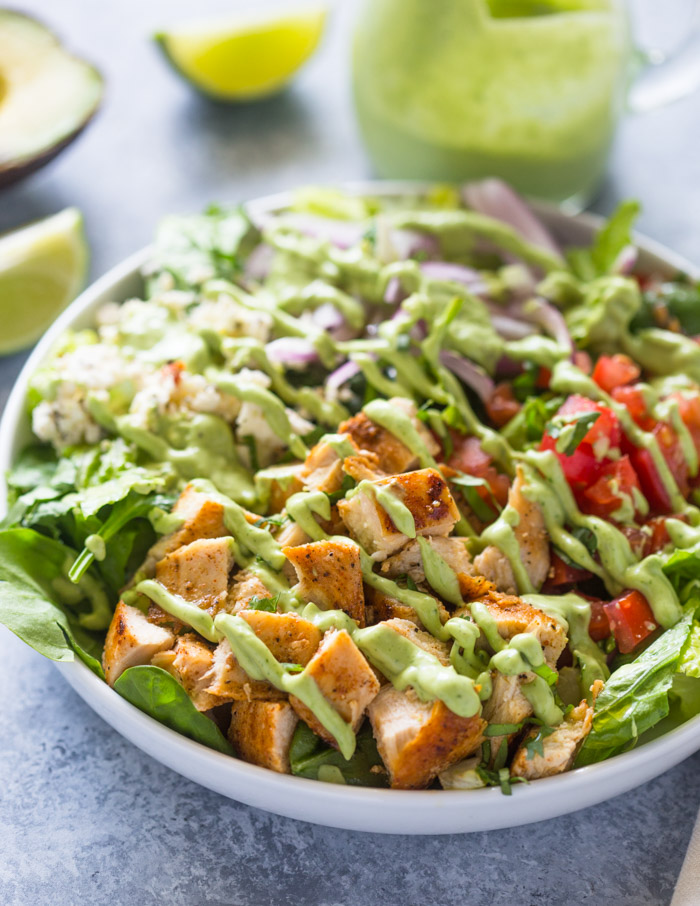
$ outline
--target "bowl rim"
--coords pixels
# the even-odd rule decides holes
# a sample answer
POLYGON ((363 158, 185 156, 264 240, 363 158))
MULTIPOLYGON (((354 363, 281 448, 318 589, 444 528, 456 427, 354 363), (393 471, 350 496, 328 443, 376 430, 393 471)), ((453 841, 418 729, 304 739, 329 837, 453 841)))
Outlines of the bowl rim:
MULTIPOLYGON (((511 797, 504 797, 499 788, 468 790, 399 790, 327 784, 293 775, 279 774, 211 749, 162 725, 121 697, 77 658, 69 662, 53 662, 64 678, 98 714, 134 744, 174 770, 207 787, 242 802, 291 817, 335 827, 386 833, 452 833, 512 827, 574 811, 624 792, 667 770, 700 748, 700 714, 646 744, 602 762, 539 780, 531 785, 517 784, 511 797), (482 816, 471 825, 464 813, 466 804, 475 807, 468 812, 482 816), (422 820, 430 811, 434 818, 422 820)), ((4 473, 11 466, 25 419, 27 386, 31 377, 50 352, 60 334, 96 309, 119 283, 136 278, 150 251, 150 246, 127 257, 86 288, 53 323, 31 353, 14 384, 0 422, 0 469, 4 473)), ((423 192, 431 184, 401 181, 358 181, 339 184, 339 188, 359 194, 408 195, 423 192)), ((700 269, 660 243, 635 233, 635 241, 642 253, 667 267, 700 278, 700 269)), ((533 210, 550 225, 574 224, 589 234, 600 227, 605 218, 589 213, 570 215, 547 203, 532 203, 533 210)), ((272 211, 288 204, 293 193, 281 192, 251 200, 244 205, 251 213, 272 211)), ((4 482, 0 483, 0 512, 6 509, 6 488, 4 482)))

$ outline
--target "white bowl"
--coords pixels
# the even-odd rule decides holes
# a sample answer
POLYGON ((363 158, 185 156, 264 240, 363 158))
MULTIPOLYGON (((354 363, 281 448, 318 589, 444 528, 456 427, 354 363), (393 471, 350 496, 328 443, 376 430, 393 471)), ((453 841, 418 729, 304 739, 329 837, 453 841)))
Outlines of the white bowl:
MULTIPOLYGON (((593 805, 648 781, 700 749, 700 716, 650 743, 609 760, 527 785, 516 785, 510 798, 493 788, 471 791, 401 791, 343 786, 274 773, 214 751, 172 731, 136 709, 78 661, 55 664, 76 692, 109 724, 142 750, 187 778, 235 800, 285 816, 339 828, 386 833, 415 834, 438 834, 492 830, 547 819, 593 805)), ((139 269, 147 254, 146 249, 118 265, 76 299, 47 332, 26 363, 9 398, 0 426, 0 473, 4 474, 30 437, 25 401, 29 380, 64 329, 92 326, 96 309, 106 301, 120 301, 140 293, 139 269)), ((586 244, 601 221, 592 215, 567 216, 552 207, 537 206, 537 212, 556 235, 567 243, 586 244)), ((698 278, 696 267, 650 240, 638 237, 642 267, 670 276, 682 270, 698 278)), ((350 186, 355 191, 387 194, 406 193, 416 188, 407 184, 367 183, 350 186)), ((251 210, 274 210, 288 202, 288 196, 278 194, 249 204, 251 210)), ((0 505, 4 505, 4 486, 0 492, 0 505)))

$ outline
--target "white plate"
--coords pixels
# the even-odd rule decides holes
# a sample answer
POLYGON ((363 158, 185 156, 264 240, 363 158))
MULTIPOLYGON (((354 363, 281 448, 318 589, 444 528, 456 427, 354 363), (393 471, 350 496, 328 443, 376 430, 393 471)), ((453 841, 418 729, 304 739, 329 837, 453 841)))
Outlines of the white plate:
MULTIPOLYGON (((562 815, 618 795, 653 778, 700 749, 700 715, 661 738, 608 761, 527 785, 516 785, 510 798, 495 788, 472 791, 396 791, 342 786, 277 774, 210 750, 168 729, 135 708, 77 661, 55 665, 77 693, 108 723, 143 751, 187 778, 235 800, 279 814, 324 825, 354 830, 407 834, 435 834, 481 831, 514 826, 562 815)), ((0 425, 0 474, 4 474, 30 437, 25 401, 28 381, 64 329, 92 326, 97 308, 106 301, 121 301, 140 292, 139 269, 147 254, 146 249, 117 266, 77 298, 44 335, 22 371, 11 394, 0 425)), ((588 214, 572 218, 550 207, 538 206, 537 211, 553 232, 563 241, 585 245, 601 220, 588 214)), ((642 266, 670 277, 679 270, 698 276, 696 267, 657 244, 637 236, 642 266)), ((394 194, 412 191, 406 184, 371 183, 350 186, 359 192, 394 194)), ((279 195, 251 202, 251 210, 271 210, 284 205, 289 196, 279 195)))

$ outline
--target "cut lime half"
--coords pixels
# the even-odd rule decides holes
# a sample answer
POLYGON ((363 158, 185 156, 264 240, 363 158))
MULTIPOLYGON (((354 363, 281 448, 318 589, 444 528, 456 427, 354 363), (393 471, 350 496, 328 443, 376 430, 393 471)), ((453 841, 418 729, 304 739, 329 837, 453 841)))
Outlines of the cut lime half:
POLYGON ((10 353, 26 347, 35 342, 56 317, 76 296, 84 284, 89 256, 81 214, 76 208, 68 208, 58 214, 0 237, 0 354, 10 353))
POLYGON ((296 12, 278 13, 274 16, 242 15, 232 19, 187 24, 157 33, 155 38, 173 67, 199 90, 216 99, 233 102, 254 100, 274 94, 282 88, 316 49, 324 28, 327 11, 326 4, 301 5, 296 12))

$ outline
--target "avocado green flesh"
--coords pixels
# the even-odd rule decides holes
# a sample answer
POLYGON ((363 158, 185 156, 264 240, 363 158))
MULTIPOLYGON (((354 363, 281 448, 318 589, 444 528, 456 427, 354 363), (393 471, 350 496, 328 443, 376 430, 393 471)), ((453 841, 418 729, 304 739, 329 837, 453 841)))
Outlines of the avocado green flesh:
POLYGON ((27 16, 6 10, 0 12, 0 185, 16 181, 49 161, 77 136, 88 123, 99 105, 103 86, 102 77, 94 67, 66 52, 52 33, 44 26, 27 16))

